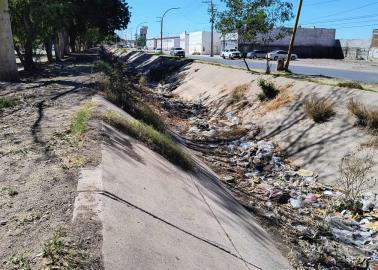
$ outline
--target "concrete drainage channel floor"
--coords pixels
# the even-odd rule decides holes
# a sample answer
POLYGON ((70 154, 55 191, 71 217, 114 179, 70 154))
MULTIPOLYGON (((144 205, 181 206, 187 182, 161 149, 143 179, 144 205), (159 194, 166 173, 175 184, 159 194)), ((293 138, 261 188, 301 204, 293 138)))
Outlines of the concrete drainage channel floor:
MULTIPOLYGON (((210 170, 204 167, 195 176, 185 172, 172 164, 137 141, 105 124, 104 125, 105 140, 102 145, 102 165, 95 170, 84 170, 78 187, 79 195, 76 199, 74 217, 82 211, 92 210, 98 213, 103 225, 103 252, 105 269, 117 270, 133 269, 131 270, 167 269, 291 269, 288 262, 275 247, 269 236, 256 222, 249 212, 244 209, 217 180, 210 170)), ((113 106, 105 101, 101 102, 108 108, 113 106)))

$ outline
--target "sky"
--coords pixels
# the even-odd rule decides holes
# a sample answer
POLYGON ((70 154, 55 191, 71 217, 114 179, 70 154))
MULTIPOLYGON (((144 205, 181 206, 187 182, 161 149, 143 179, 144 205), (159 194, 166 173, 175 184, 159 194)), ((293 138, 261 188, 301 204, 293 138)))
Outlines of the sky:
MULTIPOLYGON (((372 34, 372 30, 378 28, 378 0, 303 0, 303 5, 300 23, 301 27, 336 28, 336 38, 343 39, 360 38, 364 39, 371 38, 372 34)), ((191 32, 204 30, 210 30, 209 16, 207 11, 208 7, 204 0, 126 0, 131 8, 132 16, 128 29, 118 32, 123 39, 127 35, 129 40, 131 33, 134 37, 136 28, 140 28, 141 24, 149 27, 148 38, 160 36, 160 25, 158 17, 162 15, 166 9, 174 7, 180 7, 180 10, 172 10, 165 16, 164 23, 164 36, 171 35, 177 35, 186 31, 191 32)), ((220 0, 213 0, 219 11, 225 8, 224 3, 220 0)), ((294 13, 296 12, 299 0, 286 0, 294 4, 294 13)), ((287 26, 293 26, 294 20, 287 23, 287 26)))

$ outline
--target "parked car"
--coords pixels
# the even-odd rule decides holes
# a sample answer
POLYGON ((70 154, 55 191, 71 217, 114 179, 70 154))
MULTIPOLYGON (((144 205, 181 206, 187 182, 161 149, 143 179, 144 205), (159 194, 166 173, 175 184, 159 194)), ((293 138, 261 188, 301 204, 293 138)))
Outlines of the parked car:
POLYGON ((248 52, 246 56, 247 58, 252 59, 262 58, 266 58, 267 54, 266 52, 259 50, 253 50, 249 52, 248 52))
POLYGON ((163 53, 162 52, 161 48, 155 48, 154 51, 154 53, 161 54, 159 53, 163 53))
POLYGON ((185 57, 185 50, 179 47, 175 48, 172 48, 170 51, 170 55, 172 56, 181 57, 185 57))
MULTIPOLYGON (((281 50, 277 50, 268 53, 267 56, 270 60, 274 60, 276 61, 280 59, 286 60, 289 52, 281 50)), ((291 60, 295 60, 299 58, 298 57, 296 54, 292 54, 291 56, 291 60)))
POLYGON ((222 50, 221 57, 224 59, 229 58, 227 59, 232 59, 236 58, 240 59, 241 57, 241 52, 236 49, 227 49, 223 51, 222 50))

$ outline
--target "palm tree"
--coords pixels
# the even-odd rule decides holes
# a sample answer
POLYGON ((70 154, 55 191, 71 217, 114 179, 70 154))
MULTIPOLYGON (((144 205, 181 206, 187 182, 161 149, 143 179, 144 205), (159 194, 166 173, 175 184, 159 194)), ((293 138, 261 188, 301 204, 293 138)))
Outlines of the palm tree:
POLYGON ((9 11, 8 0, 0 0, 0 61, 0 81, 17 81, 19 78, 16 62, 11 25, 9 11))

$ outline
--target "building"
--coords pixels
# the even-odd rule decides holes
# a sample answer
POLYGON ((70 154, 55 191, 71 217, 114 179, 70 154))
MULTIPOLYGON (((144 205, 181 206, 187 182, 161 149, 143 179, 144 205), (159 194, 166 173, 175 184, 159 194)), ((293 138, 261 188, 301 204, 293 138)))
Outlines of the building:
MULTIPOLYGON (((293 52, 297 54, 301 58, 336 58, 338 59, 343 58, 342 50, 336 38, 336 29, 318 28, 300 28, 297 29, 293 52)), ((258 49, 267 51, 278 50, 288 50, 291 38, 292 29, 275 29, 266 35, 258 35, 254 41, 239 43, 239 48, 243 53, 254 49, 258 49), (286 32, 286 35, 279 39, 273 41, 269 43, 263 41, 270 37, 275 37, 281 31, 286 32)))
POLYGON ((370 39, 340 39, 339 41, 341 46, 344 58, 344 59, 359 60, 367 60, 369 56, 369 52, 372 40, 370 39))
POLYGON ((139 37, 140 36, 142 38, 147 38, 148 31, 148 27, 146 26, 142 26, 140 29, 139 37))
MULTIPOLYGON (((182 33, 180 36, 180 46, 185 50, 186 54, 192 54, 211 55, 211 31, 199 31, 201 32, 182 33)), ((214 32, 213 46, 213 50, 214 54, 220 54, 222 49, 221 42, 221 34, 217 32, 214 32)))
MULTIPOLYGON (((174 36, 170 37, 163 37, 163 51, 170 51, 172 47, 173 48, 176 47, 180 47, 180 37, 178 36, 174 36)), ((149 50, 153 50, 157 48, 161 48, 161 38, 150 38, 152 39, 147 39, 146 44, 146 45, 149 50)))
POLYGON ((373 61, 377 61, 378 63, 378 29, 374 29, 376 30, 373 30, 372 40, 371 43, 371 47, 369 53, 369 60, 373 61))
POLYGON ((373 30, 373 34, 371 42, 371 48, 378 48, 378 29, 374 29, 376 30, 373 30))

